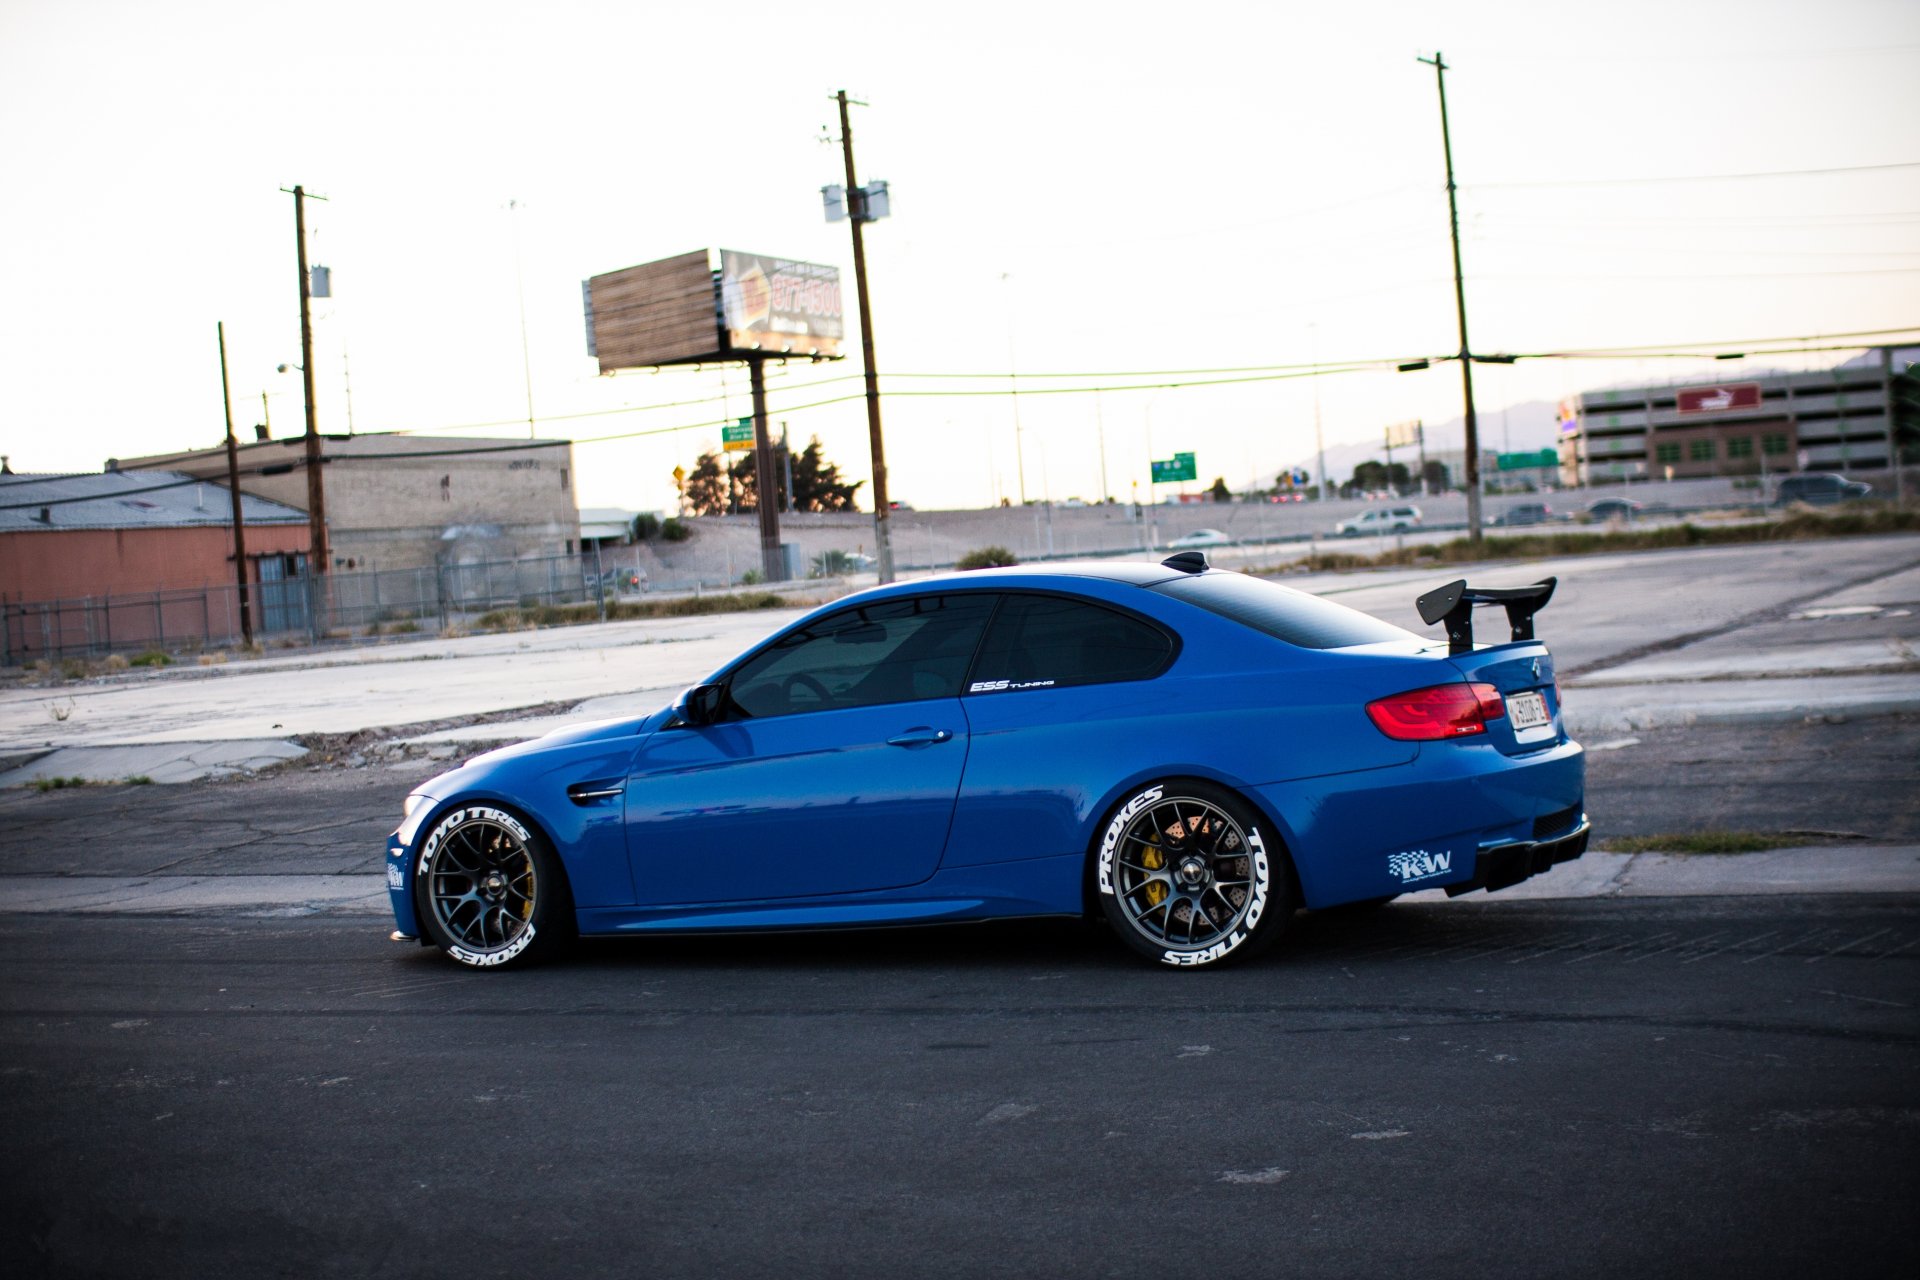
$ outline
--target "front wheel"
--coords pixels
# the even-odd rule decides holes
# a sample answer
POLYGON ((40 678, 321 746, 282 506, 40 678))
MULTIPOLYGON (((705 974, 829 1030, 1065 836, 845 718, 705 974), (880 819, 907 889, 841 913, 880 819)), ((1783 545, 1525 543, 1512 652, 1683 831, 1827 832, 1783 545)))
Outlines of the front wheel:
POLYGON ((571 933, 571 905, 559 862, 543 838, 514 815, 494 806, 474 805, 454 809, 441 818, 422 846, 413 887, 426 936, 457 962, 477 969, 522 964, 551 955, 571 933))
POLYGON ((1103 913, 1126 944, 1146 958, 1173 967, 1207 966, 1253 956, 1276 941, 1293 909, 1284 851, 1268 842, 1263 820, 1247 803, 1225 789, 1195 780, 1155 784, 1134 794, 1116 809, 1105 830, 1097 857, 1097 887, 1103 913))

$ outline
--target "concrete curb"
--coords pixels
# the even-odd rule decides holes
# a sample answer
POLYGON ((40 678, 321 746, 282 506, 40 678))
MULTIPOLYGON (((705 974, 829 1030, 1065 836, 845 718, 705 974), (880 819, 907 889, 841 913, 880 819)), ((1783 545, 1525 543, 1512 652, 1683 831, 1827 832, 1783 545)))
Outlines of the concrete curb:
POLYGON ((208 742, 185 742, 60 748, 41 753, 22 766, 0 774, 0 787, 30 785, 43 779, 78 777, 88 782, 115 783, 141 777, 155 783, 180 783, 252 773, 307 756, 307 749, 287 740, 244 739, 208 742))

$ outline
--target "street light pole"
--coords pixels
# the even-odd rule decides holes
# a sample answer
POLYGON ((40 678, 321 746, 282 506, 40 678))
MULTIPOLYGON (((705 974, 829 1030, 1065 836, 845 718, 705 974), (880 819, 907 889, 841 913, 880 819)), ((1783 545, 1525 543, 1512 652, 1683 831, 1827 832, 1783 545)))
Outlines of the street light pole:
POLYGON ((863 236, 867 208, 857 180, 847 92, 841 89, 836 95, 841 126, 846 187, 848 198, 864 371, 865 392, 871 452, 878 583, 885 584, 894 581, 894 566, 890 535, 890 516, 881 414, 863 236))

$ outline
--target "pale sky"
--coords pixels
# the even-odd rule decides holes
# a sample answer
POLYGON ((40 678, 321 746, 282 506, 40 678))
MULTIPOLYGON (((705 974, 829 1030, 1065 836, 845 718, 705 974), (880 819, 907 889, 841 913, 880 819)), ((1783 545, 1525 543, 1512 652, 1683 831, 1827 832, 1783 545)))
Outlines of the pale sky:
MULTIPOLYGON (((953 4, 361 3, 0 1, 0 448, 21 471, 96 471, 107 458, 217 444, 222 432, 215 322, 226 321, 236 421, 247 438, 267 391, 275 436, 299 432, 298 331, 290 185, 330 197, 310 207, 311 257, 333 269, 335 299, 317 305, 317 406, 327 432, 354 430, 527 434, 515 220, 533 403, 541 435, 574 438, 582 505, 671 508, 671 468, 718 444, 717 422, 748 413, 745 371, 598 376, 584 348, 579 286, 585 276, 708 246, 837 263, 845 275, 851 359, 780 374, 772 412, 858 478, 870 471, 860 402, 781 410, 859 391, 848 228, 823 221, 818 188, 841 179, 839 148, 819 141, 842 86, 872 105, 854 111, 860 177, 890 181, 895 214, 867 234, 893 497, 928 509, 1019 497, 1013 400, 907 392, 1002 391, 1017 368, 1027 496, 1100 496, 1126 496, 1152 457, 1184 449, 1235 485, 1311 455, 1316 384, 1328 443, 1376 439, 1386 422, 1458 416, 1458 368, 1063 396, 1040 389, 1178 380, 1120 374, 1437 355, 1457 349, 1434 72, 1414 58, 1445 51, 1474 350, 1538 351, 1781 338, 1920 325, 1920 11, 1912 0, 1563 4, 953 4), (1708 182, 1641 180, 1850 169, 1708 182)), ((1741 364, 1634 360, 1524 363, 1475 371, 1481 412, 1640 377, 1730 379, 1741 364)), ((1749 360, 1770 367, 1823 367, 1840 353, 1749 360)))

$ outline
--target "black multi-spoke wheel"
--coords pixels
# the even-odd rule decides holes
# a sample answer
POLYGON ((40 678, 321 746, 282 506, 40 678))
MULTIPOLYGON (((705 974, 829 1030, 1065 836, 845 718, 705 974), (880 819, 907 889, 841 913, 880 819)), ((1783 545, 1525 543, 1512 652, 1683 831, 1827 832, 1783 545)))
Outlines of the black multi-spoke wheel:
POLYGON ((498 967, 544 951, 565 931, 565 892, 555 861, 538 835, 511 813, 489 806, 469 806, 446 813, 423 844, 414 883, 420 916, 429 936, 452 958, 474 967, 498 967))
POLYGON ((1251 954, 1272 942, 1292 908, 1280 848, 1268 844, 1258 816, 1245 802, 1223 789, 1194 780, 1145 787, 1118 807, 1104 831, 1096 868, 1100 900, 1107 918, 1130 946, 1152 959, 1179 967, 1206 965, 1251 954))

